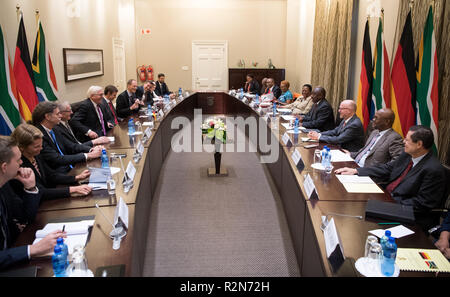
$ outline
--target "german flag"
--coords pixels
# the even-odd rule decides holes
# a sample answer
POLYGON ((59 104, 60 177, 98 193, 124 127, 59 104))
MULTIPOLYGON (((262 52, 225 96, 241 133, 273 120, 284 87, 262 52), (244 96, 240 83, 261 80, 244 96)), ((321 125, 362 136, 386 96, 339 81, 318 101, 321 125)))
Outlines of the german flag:
POLYGON ((31 120, 31 114, 38 102, 39 104, 34 81, 34 77, 32 67, 26 34, 23 19, 22 13, 20 16, 19 29, 16 48, 13 70, 17 85, 19 106, 22 117, 25 121, 31 120))
POLYGON ((410 127, 416 124, 416 77, 415 60, 413 38, 411 20, 411 10, 407 17, 399 45, 397 50, 392 69, 391 80, 391 107, 396 117, 392 128, 401 135, 405 137, 410 127))
POLYGON ((373 73, 372 58, 372 54, 370 38, 369 29, 369 21, 367 20, 365 28, 362 56, 362 62, 360 79, 357 102, 357 115, 362 122, 365 130, 367 130, 370 121, 373 116, 375 111, 375 107, 372 101, 373 73))

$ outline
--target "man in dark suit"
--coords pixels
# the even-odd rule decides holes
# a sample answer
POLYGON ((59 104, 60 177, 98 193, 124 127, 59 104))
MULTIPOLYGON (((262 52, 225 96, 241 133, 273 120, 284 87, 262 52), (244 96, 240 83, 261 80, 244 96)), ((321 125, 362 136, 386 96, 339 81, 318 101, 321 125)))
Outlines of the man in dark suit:
POLYGON ((151 82, 145 82, 143 86, 139 86, 137 89, 138 92, 144 94, 141 96, 141 100, 144 104, 145 105, 149 105, 149 103, 152 107, 154 103, 153 97, 154 98, 153 92, 152 90, 152 86, 151 82))
POLYGON ((114 122, 110 122, 108 116, 107 107, 101 104, 103 97, 103 88, 98 86, 91 86, 87 93, 88 99, 84 100, 70 121, 70 124, 74 131, 77 138, 84 142, 103 136, 106 136, 108 131, 114 127, 114 122))
POLYGON ((59 109, 61 114, 61 119, 60 123, 56 126, 54 128, 58 133, 69 141, 74 143, 81 144, 86 146, 91 147, 98 145, 105 144, 109 143, 109 139, 104 136, 81 143, 76 136, 72 128, 69 123, 73 114, 71 106, 68 102, 64 102, 57 105, 59 109))
POLYGON ((361 176, 369 176, 387 183, 385 190, 395 201, 404 205, 408 205, 413 206, 415 213, 416 221, 425 231, 438 224, 439 218, 439 213, 433 214, 430 210, 435 209, 442 208, 446 193, 447 182, 445 175, 445 169, 433 155, 432 148, 434 141, 433 133, 431 129, 423 126, 412 126, 404 140, 404 152, 395 160, 387 164, 380 164, 376 166, 353 169, 349 168, 338 169, 335 174, 343 174, 350 175, 357 174, 361 176))
POLYGON ((104 92, 104 96, 101 103, 105 108, 107 110, 107 114, 108 122, 111 122, 115 124, 113 125, 118 125, 119 121, 121 120, 117 115, 117 113, 113 103, 116 98, 118 91, 116 87, 112 85, 109 85, 105 87, 104 92))
POLYGON ((370 135, 365 144, 365 146, 358 151, 350 152, 346 151, 355 161, 360 167, 368 167, 380 164, 385 164, 397 159, 404 149, 403 142, 403 138, 396 132, 392 128, 395 118, 394 112, 390 109, 384 108, 376 112, 373 121, 373 126, 374 130, 370 135))
POLYGON ((325 98, 326 92, 323 87, 316 87, 313 91, 311 95, 312 100, 314 103, 310 111, 306 115, 302 116, 298 116, 299 120, 303 127, 320 131, 326 131, 331 130, 335 128, 334 114, 331 106, 325 98))
POLYGON ((137 84, 137 80, 132 79, 127 82, 127 90, 126 90, 118 96, 116 103, 117 116, 121 118, 126 118, 130 115, 139 113, 139 108, 145 104, 139 99, 137 91, 138 87, 137 84))
POLYGON ((43 158, 52 168, 64 173, 68 172, 72 168, 74 164, 83 162, 100 157, 102 148, 102 146, 97 146, 91 149, 91 147, 68 141, 57 132, 52 129, 60 123, 61 118, 61 114, 56 103, 46 101, 38 104, 33 111, 32 118, 33 125, 37 127, 43 134, 43 150, 40 152, 43 158))
POLYGON ((161 74, 158 74, 158 80, 156 83, 155 93, 159 96, 163 97, 166 95, 167 95, 171 96, 172 94, 169 90, 169 89, 166 83, 165 82, 165 76, 163 73, 159 73, 161 74))
POLYGON ((65 237, 65 233, 58 231, 52 233, 48 235, 36 244, 25 246, 12 247, 17 236, 22 230, 25 224, 33 221, 38 209, 41 195, 36 185, 34 173, 30 168, 20 168, 21 162, 21 154, 16 144, 12 141, 10 137, 0 137, 0 239, 0 271, 9 268, 14 264, 25 263, 34 257, 44 255, 52 251, 56 243, 57 237, 65 237), (9 183, 14 178, 23 185, 23 191, 17 194, 11 187, 9 183))
POLYGON ((260 87, 257 81, 255 80, 253 75, 251 74, 247 74, 246 78, 246 82, 244 88, 244 92, 251 94, 258 94, 259 96, 260 88, 260 87))
POLYGON ((351 100, 346 100, 341 102, 339 110, 340 116, 342 120, 339 126, 334 129, 320 133, 313 131, 309 132, 308 136, 312 139, 331 144, 339 144, 342 148, 353 151, 359 150, 364 145, 364 129, 360 120, 356 114, 357 107, 355 102, 351 100))
POLYGON ((277 99, 281 96, 282 92, 280 88, 276 85, 274 79, 272 78, 268 78, 266 82, 267 86, 266 90, 265 90, 263 95, 273 94, 273 97, 277 99))

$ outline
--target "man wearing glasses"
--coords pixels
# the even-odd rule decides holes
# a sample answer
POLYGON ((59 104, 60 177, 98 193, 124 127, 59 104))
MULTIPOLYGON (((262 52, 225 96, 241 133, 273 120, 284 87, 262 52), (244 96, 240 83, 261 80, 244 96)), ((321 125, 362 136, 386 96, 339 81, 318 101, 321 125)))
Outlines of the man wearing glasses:
POLYGON ((84 100, 74 115, 70 123, 75 132, 75 136, 81 141, 85 142, 91 140, 96 139, 102 136, 106 136, 108 131, 114 127, 114 123, 108 121, 108 114, 103 104, 101 104, 104 95, 102 87, 96 86, 91 86, 87 93, 88 99, 84 100))
POLYGON ((364 129, 361 120, 356 116, 357 104, 352 100, 345 100, 340 105, 339 110, 340 116, 342 120, 339 126, 335 129, 320 133, 312 131, 307 135, 313 140, 318 140, 325 143, 336 144, 349 151, 357 151, 364 146, 364 129))

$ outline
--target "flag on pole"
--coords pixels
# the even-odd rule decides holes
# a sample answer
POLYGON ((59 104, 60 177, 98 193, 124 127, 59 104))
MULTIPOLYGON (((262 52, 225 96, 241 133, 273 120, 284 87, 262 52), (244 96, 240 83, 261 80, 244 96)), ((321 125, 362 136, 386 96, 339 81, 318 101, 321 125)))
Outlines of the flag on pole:
POLYGON ((19 112, 19 108, 17 100, 17 94, 16 85, 7 45, 5 36, 3 34, 1 27, 0 28, 0 82, 0 135, 10 135, 16 126, 17 127, 21 122, 21 118, 19 112))
POLYGON ((416 103, 416 75, 414 59, 414 49, 411 19, 411 10, 407 17, 399 45, 396 54, 393 65, 391 77, 391 107, 396 117, 392 128, 401 135, 405 137, 410 127, 416 124, 416 113, 415 109, 416 103))
POLYGON ((434 134, 435 146, 433 149, 437 152, 438 144, 439 109, 438 86, 438 66, 436 46, 435 35, 433 21, 433 11, 432 6, 430 6, 428 15, 420 45, 417 61, 417 115, 417 124, 431 128, 434 134))
POLYGON ((58 100, 58 91, 55 73, 54 72, 51 58, 46 45, 44 31, 41 23, 39 19, 38 23, 38 27, 33 57, 32 61, 32 65, 36 87, 37 96, 40 102, 45 101, 54 101, 58 100))
POLYGON ((383 22, 381 18, 380 18, 378 31, 377 35, 375 56, 374 57, 373 87, 372 98, 372 103, 377 111, 383 108, 391 108, 390 91, 390 69, 389 58, 387 53, 383 30, 383 22))
POLYGON ((38 102, 31 63, 27 39, 23 19, 23 15, 20 14, 19 29, 16 48, 14 64, 13 70, 17 84, 18 97, 20 112, 24 120, 27 121, 31 120, 31 114, 38 102))
POLYGON ((365 28, 362 56, 362 62, 360 79, 357 102, 357 115, 362 122, 366 131, 370 121, 371 115, 373 117, 375 106, 372 106, 372 99, 371 101, 372 93, 373 74, 372 59, 372 53, 370 40, 369 27, 369 21, 367 20, 365 28))

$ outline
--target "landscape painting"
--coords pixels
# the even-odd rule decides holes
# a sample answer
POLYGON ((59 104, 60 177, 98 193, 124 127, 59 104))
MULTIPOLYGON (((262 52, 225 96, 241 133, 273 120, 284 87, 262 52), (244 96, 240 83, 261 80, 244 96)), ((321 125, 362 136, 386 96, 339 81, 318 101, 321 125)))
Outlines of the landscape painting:
POLYGON ((68 82, 98 76, 104 75, 103 54, 103 50, 85 49, 63 49, 64 63, 65 81, 68 82))

